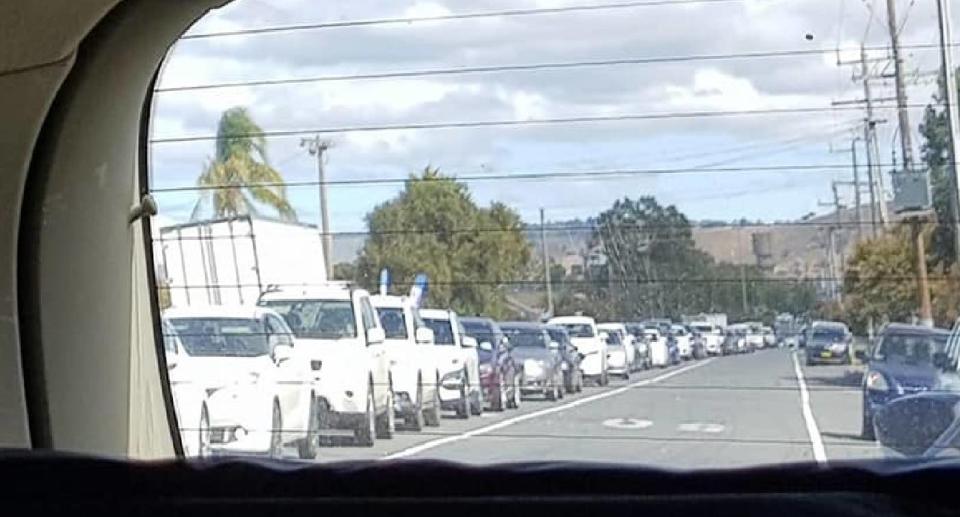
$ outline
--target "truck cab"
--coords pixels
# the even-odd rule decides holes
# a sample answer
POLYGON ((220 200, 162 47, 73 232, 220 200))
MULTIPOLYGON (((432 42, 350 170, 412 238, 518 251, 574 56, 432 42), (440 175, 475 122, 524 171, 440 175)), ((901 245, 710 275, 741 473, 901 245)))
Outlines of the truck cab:
POLYGON ((390 295, 372 295, 371 301, 385 333, 385 343, 394 390, 395 415, 403 419, 407 429, 419 431, 425 426, 437 426, 440 422, 440 406, 438 388, 439 372, 434 355, 434 333, 423 322, 409 298, 390 295))
POLYGON ((466 334, 456 312, 443 309, 420 309, 419 314, 424 322, 434 333, 435 350, 440 378, 440 396, 441 404, 444 409, 452 410, 461 418, 482 414, 484 406, 484 399, 479 371, 479 359, 477 351, 477 341, 466 334))
POLYGON ((323 286, 272 290, 261 295, 259 305, 274 309, 283 317, 297 338, 298 354, 310 361, 311 367, 317 374, 316 394, 319 410, 319 428, 351 430, 359 446, 372 446, 376 438, 392 438, 395 424, 393 384, 391 378, 384 331, 374 309, 368 292, 345 284, 331 283, 323 286))

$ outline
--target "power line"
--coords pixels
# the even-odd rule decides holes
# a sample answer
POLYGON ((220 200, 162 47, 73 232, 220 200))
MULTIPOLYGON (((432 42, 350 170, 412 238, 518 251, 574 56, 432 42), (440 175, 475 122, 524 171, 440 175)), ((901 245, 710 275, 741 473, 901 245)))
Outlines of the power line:
POLYGON ((656 7, 667 7, 700 4, 725 4, 744 1, 742 0, 642 0, 642 1, 557 7, 489 11, 431 16, 386 18, 288 25, 182 35, 180 40, 191 40, 224 37, 243 36, 340 28, 398 24, 411 24, 415 23, 490 18, 497 18, 566 13, 656 7))
MULTIPOLYGON (((629 65, 744 59, 776 58, 798 56, 820 55, 834 53, 836 49, 796 49, 792 50, 766 51, 736 53, 691 55, 594 60, 559 62, 430 69, 399 72, 382 72, 362 74, 316 76, 299 78, 270 79, 163 87, 155 89, 155 93, 165 93, 245 87, 254 87, 333 82, 374 80, 400 78, 410 78, 524 71, 555 70, 592 67, 607 67, 629 65)), ((901 47, 907 49, 939 49, 939 45, 931 44, 918 44, 901 47)), ((887 47, 870 47, 866 50, 882 50, 887 47)))
MULTIPOLYGON (((518 120, 498 120, 401 124, 394 125, 348 126, 336 128, 320 128, 253 132, 232 134, 226 137, 215 135, 203 135, 156 138, 150 140, 150 144, 162 144, 220 140, 224 139, 289 137, 316 134, 373 132, 383 131, 499 127, 591 123, 700 118, 817 113, 833 111, 860 111, 858 106, 822 106, 818 107, 772 108, 749 110, 729 110, 649 113, 618 115, 564 117, 518 120)), ((926 108, 927 104, 908 104, 907 108, 926 108)))
MULTIPOLYGON (((600 169, 569 172, 552 171, 548 172, 519 172, 495 174, 441 177, 431 178, 382 178, 326 180, 322 184, 334 186, 379 185, 402 185, 412 181, 422 182, 445 181, 464 182, 471 183, 487 181, 513 181, 546 180, 557 181, 591 179, 590 180, 608 177, 625 177, 643 175, 700 174, 793 172, 829 172, 849 169, 849 164, 812 164, 810 165, 788 165, 721 167, 644 168, 600 169)), ((199 185, 152 188, 150 193, 194 192, 225 189, 273 187, 293 188, 318 186, 322 183, 314 179, 305 181, 245 183, 241 184, 199 185)), ((891 167, 893 164, 879 164, 880 167, 891 167)))
MULTIPOLYGON (((759 222, 753 223, 718 225, 700 225, 694 224, 689 226, 660 224, 644 225, 624 224, 610 226, 621 231, 653 232, 657 231, 683 229, 700 230, 713 230, 718 229, 734 231, 744 229, 769 228, 855 228, 859 226, 868 226, 870 222, 838 222, 789 221, 767 223, 759 222)), ((422 234, 502 233, 509 232, 532 232, 539 231, 539 227, 531 225, 520 227, 506 227, 440 228, 424 229, 408 228, 374 231, 331 231, 320 235, 328 235, 340 237, 361 236, 380 236, 422 234)), ((156 242, 227 240, 232 240, 253 237, 249 234, 236 234, 232 235, 214 235, 202 236, 184 235, 177 237, 161 237, 152 239, 156 242)), ((592 232, 607 229, 607 227, 597 224, 584 224, 580 225, 546 226, 544 232, 592 232)), ((690 240, 683 236, 675 238, 657 238, 656 242, 674 242, 690 240)), ((173 231, 185 225, 174 225, 167 230, 173 231)), ((946 225, 950 222, 940 222, 939 225, 946 225)))
MULTIPOLYGON (((833 282, 847 280, 845 276, 819 275, 807 277, 743 277, 739 276, 723 277, 702 277, 692 278, 672 277, 652 279, 634 279, 626 278, 621 281, 627 285, 647 286, 666 283, 673 284, 734 284, 739 285, 743 282, 761 284, 800 284, 833 282)), ((540 279, 531 280, 523 279, 496 279, 488 280, 430 281, 433 286, 492 286, 496 287, 519 286, 541 287, 543 283, 540 279)), ((255 288, 262 289, 264 285, 252 283, 234 283, 202 284, 158 284, 156 288, 172 289, 255 288)), ((916 276, 911 275, 877 275, 856 277, 856 281, 873 283, 888 282, 916 282, 916 276)), ((589 280, 565 280, 563 286, 609 286, 609 279, 589 280)), ((275 288, 301 288, 322 287, 329 284, 315 283, 278 283, 267 286, 275 288)), ((937 275, 929 280, 945 282, 956 280, 956 278, 948 275, 937 275)), ((409 287, 414 285, 413 281, 393 283, 397 287, 409 287)), ((737 264, 719 263, 734 266, 737 264)))

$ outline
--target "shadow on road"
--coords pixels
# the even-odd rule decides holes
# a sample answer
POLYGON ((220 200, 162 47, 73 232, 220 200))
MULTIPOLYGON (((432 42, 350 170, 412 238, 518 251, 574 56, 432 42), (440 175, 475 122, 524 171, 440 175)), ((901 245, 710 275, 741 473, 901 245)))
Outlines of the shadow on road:
MULTIPOLYGON (((837 374, 829 375, 817 372, 815 368, 811 369, 807 368, 804 377, 807 384, 812 391, 819 387, 838 387, 855 389, 859 389, 862 383, 862 379, 863 371, 857 370, 849 369, 838 375, 837 374)), ((784 378, 784 380, 796 380, 792 377, 788 378, 784 378)))
POLYGON ((863 438, 860 434, 842 433, 830 432, 820 432, 821 436, 824 438, 831 438, 847 440, 851 440, 865 442, 869 442, 872 440, 867 440, 863 438))

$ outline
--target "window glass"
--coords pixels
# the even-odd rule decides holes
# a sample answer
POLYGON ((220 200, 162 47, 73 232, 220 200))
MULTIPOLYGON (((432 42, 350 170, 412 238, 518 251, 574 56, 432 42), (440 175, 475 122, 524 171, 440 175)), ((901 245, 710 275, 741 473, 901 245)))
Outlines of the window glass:
POLYGON ((387 339, 408 339, 407 326, 403 308, 378 308, 376 309, 387 339))
POLYGON ((298 338, 319 339, 336 339, 357 337, 356 323, 352 302, 348 300, 308 300, 304 301, 268 301, 264 305, 278 311, 298 338))
POLYGON ((595 336, 593 329, 589 324, 560 324, 566 329, 569 336, 573 338, 589 338, 595 336))
POLYGON ((454 345, 455 343, 454 335, 450 321, 446 319, 442 319, 424 318, 423 320, 426 326, 432 330, 433 330, 435 338, 435 344, 440 345, 454 345))
POLYGON ((270 350, 266 330, 261 322, 255 319, 225 318, 174 318, 169 321, 176 331, 187 354, 196 357, 251 357, 269 354, 270 350))

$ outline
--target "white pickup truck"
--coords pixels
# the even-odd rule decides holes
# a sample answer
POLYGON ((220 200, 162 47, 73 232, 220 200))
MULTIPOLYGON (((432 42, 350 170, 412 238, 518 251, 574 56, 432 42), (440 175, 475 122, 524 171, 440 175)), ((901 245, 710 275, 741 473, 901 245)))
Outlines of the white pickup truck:
POLYGON ((268 291, 260 296, 259 304, 273 309, 282 315, 296 336, 298 354, 306 358, 317 375, 316 395, 319 408, 319 429, 351 429, 358 445, 372 446, 376 438, 392 438, 395 426, 394 398, 384 332, 367 292, 345 284, 331 283, 323 286, 268 291))
POLYGON ((466 334, 455 312, 441 309, 420 309, 419 314, 429 329, 433 330, 437 364, 440 376, 440 394, 441 404, 444 409, 451 409, 461 418, 469 418, 470 414, 481 415, 484 407, 484 400, 479 372, 479 360, 477 350, 477 341, 466 334))
POLYGON ((385 332, 385 341, 394 391, 396 415, 404 419, 405 427, 418 432, 425 426, 436 426, 440 425, 439 370, 433 331, 422 321, 409 298, 389 295, 373 295, 371 300, 385 332))

